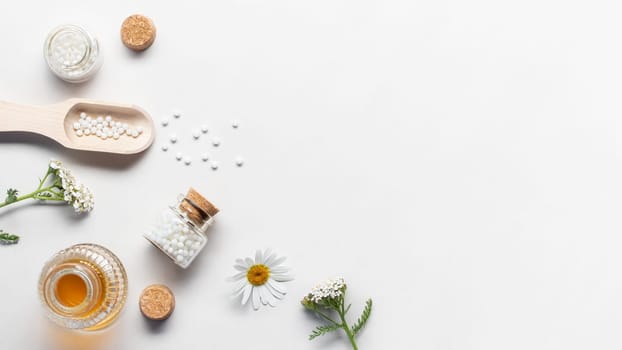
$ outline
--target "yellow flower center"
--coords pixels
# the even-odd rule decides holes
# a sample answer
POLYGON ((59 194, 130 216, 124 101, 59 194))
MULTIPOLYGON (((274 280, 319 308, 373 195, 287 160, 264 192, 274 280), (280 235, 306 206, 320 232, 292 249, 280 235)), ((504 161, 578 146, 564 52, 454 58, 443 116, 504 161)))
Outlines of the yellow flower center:
POLYGON ((256 286, 260 286, 266 283, 270 275, 270 269, 266 266, 262 264, 257 264, 250 267, 247 272, 247 279, 252 285, 256 286))

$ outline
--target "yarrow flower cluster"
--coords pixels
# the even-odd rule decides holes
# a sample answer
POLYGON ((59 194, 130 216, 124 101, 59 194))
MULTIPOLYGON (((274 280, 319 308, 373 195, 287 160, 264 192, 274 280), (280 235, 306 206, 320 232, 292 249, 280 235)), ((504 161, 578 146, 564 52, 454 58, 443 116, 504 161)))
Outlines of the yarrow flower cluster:
POLYGON ((346 315, 350 309, 351 304, 345 307, 345 294, 347 286, 343 278, 339 277, 340 278, 330 279, 313 287, 309 293, 302 298, 301 304, 307 309, 313 312, 328 323, 315 328, 309 337, 310 340, 328 333, 341 329, 346 333, 354 350, 358 349, 355 339, 355 337, 362 329, 371 315, 372 304, 372 300, 368 299, 361 315, 354 325, 350 327, 346 319, 346 315), (340 317, 336 320, 331 317, 330 313, 335 313, 340 317))
POLYGON ((329 298, 334 299, 338 298, 344 295, 346 289, 346 285, 344 280, 341 276, 340 278, 326 280, 324 283, 319 284, 312 288, 311 292, 305 297, 312 302, 320 304, 324 301, 329 298))
POLYGON ((63 192, 63 200, 72 206, 76 212, 80 213, 83 212, 88 212, 92 210, 94 206, 94 197, 92 191, 85 185, 77 181, 70 170, 63 166, 61 162, 57 160, 51 160, 49 164, 49 171, 55 174, 60 181, 60 188, 63 192))
POLYGON ((72 206, 76 212, 81 213, 88 212, 92 210, 94 206, 94 197, 92 192, 89 188, 78 181, 69 169, 67 169, 59 160, 52 160, 48 163, 48 167, 44 177, 40 181, 38 186, 33 192, 19 196, 19 190, 10 187, 6 192, 6 197, 4 202, 0 202, 0 208, 27 199, 34 199, 44 201, 54 201, 65 202, 72 206))

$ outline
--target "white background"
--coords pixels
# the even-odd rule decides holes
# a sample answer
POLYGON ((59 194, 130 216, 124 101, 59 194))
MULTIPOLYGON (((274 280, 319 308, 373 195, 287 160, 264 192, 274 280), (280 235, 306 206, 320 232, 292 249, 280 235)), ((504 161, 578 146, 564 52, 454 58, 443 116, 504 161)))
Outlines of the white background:
POLYGON ((621 233, 622 188, 621 125, 622 63, 620 7, 616 1, 573 1, 551 0, 501 1, 330 0, 116 1, 3 1, 0 5, 0 96, 7 101, 44 105, 75 96, 139 104, 158 121, 175 109, 183 110, 183 117, 166 128, 158 126, 156 144, 140 157, 127 158, 70 151, 39 137, 0 134, 0 192, 11 186, 26 192, 34 188, 50 157, 62 159, 96 194, 96 209, 86 217, 76 217, 68 206, 26 204, 0 210, 0 228, 23 236, 18 246, 0 247, 0 349, 348 349, 346 339, 332 334, 310 343, 306 338, 317 322, 297 302, 316 282, 339 274, 347 278, 354 319, 368 296, 376 303, 370 322, 359 338, 360 349, 620 349, 622 320, 621 233), (94 335, 59 330, 43 317, 35 289, 42 263, 57 250, 79 242, 101 243, 117 253, 128 268, 130 288, 127 307, 114 327, 94 335), (206 249, 188 271, 179 269, 140 237, 160 211, 188 186, 194 186, 222 209, 206 249), (254 312, 229 297, 233 261, 268 246, 287 257, 297 279, 288 285, 291 294, 276 308, 254 312), (43 41, 49 29, 66 22, 82 24, 99 38, 106 62, 94 80, 82 85, 67 85, 50 74, 41 55, 43 41), (177 308, 171 319, 156 328, 149 325, 138 312, 137 299, 142 288, 151 283, 167 283, 177 295, 177 308), (120 44, 119 29, 123 18, 138 11, 152 17, 159 31, 155 45, 143 54, 134 54, 120 44), (207 149, 222 165, 216 173, 197 158, 207 149), (211 125, 209 136, 192 142, 190 131, 204 123, 211 125), (177 132, 181 141, 166 154, 160 150, 171 132, 177 132), (194 163, 187 167, 173 159, 177 150, 194 156, 194 163), (213 150, 208 142, 211 136, 222 137, 222 147, 213 150), (247 160, 241 169, 232 164, 239 154, 247 160), (240 130, 230 128, 233 119, 240 121, 240 130))

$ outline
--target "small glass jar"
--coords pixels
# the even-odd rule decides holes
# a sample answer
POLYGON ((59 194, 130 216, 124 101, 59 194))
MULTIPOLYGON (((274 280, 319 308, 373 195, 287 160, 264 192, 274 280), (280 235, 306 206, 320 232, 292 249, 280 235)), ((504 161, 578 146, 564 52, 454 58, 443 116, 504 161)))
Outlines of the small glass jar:
POLYGON ((163 212, 152 229, 145 233, 144 237, 165 254, 179 266, 183 268, 187 268, 205 246, 207 242, 207 230, 214 222, 214 217, 219 211, 217 208, 195 190, 191 188, 185 196, 180 194, 177 203, 171 206, 163 212))
POLYGON ((55 75, 64 80, 71 83, 79 83, 89 80, 100 68, 103 62, 103 58, 100 53, 100 49, 98 40, 81 27, 74 25, 62 25, 51 31, 47 37, 44 47, 44 57, 49 67, 55 75))
POLYGON ((94 330, 101 329, 111 324, 119 315, 125 303, 127 294, 127 278, 125 270, 121 262, 114 254, 104 247, 93 244, 78 244, 56 253, 44 266, 40 276, 39 285, 39 293, 41 301, 48 317, 58 325, 71 329, 94 330))

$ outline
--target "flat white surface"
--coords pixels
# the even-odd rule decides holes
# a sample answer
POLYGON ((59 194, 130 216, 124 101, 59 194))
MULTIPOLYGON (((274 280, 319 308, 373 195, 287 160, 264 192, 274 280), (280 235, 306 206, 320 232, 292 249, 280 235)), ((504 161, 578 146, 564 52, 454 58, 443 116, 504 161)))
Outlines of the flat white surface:
POLYGON ((360 349, 620 349, 622 320, 621 234, 622 190, 621 121, 622 63, 620 2, 547 0, 503 1, 324 0, 116 1, 3 1, 0 5, 0 96, 8 101, 42 105, 75 96, 131 103, 144 107, 157 121, 179 108, 184 116, 159 129, 155 145, 142 156, 128 159, 69 151, 41 138, 0 135, 0 192, 11 186, 26 191, 34 187, 51 157, 62 159, 96 194, 96 209, 87 217, 76 217, 69 207, 29 204, 0 211, 0 228, 22 235, 20 245, 0 248, 0 349, 348 349, 345 339, 331 334, 311 343, 305 338, 317 322, 303 311, 297 300, 318 281, 340 274, 348 280, 353 319, 369 295, 376 304, 371 321, 359 339, 360 349), (55 251, 78 242, 102 243, 118 254, 128 269, 130 288, 127 308, 114 327, 102 333, 84 335, 60 330, 43 318, 35 288, 42 263, 55 251), (195 186, 222 209, 206 250, 187 272, 175 267, 141 237, 159 211, 189 186, 195 186), (254 312, 229 297, 233 260, 268 246, 285 255, 296 276, 286 300, 276 308, 254 312), (79 87, 63 83, 48 72, 41 54, 43 39, 52 26, 69 22, 83 24, 99 38, 106 61, 95 79, 79 87), (142 287, 155 282, 168 284, 177 294, 177 310, 161 327, 151 327, 138 312, 137 299, 142 287), (118 30, 123 19, 136 11, 153 17, 159 31, 153 48, 135 55, 121 45, 118 30), (190 132, 206 122, 210 127, 209 137, 222 137, 222 147, 213 150, 205 136, 194 142, 190 132), (199 160, 206 149, 222 164, 216 173, 199 160), (164 154, 159 148, 174 131, 181 140, 164 154), (193 164, 187 167, 173 159, 177 150, 193 156, 193 164), (233 164, 238 154, 247 160, 241 169, 233 164), (238 131, 229 127, 233 119, 241 123, 238 131))

